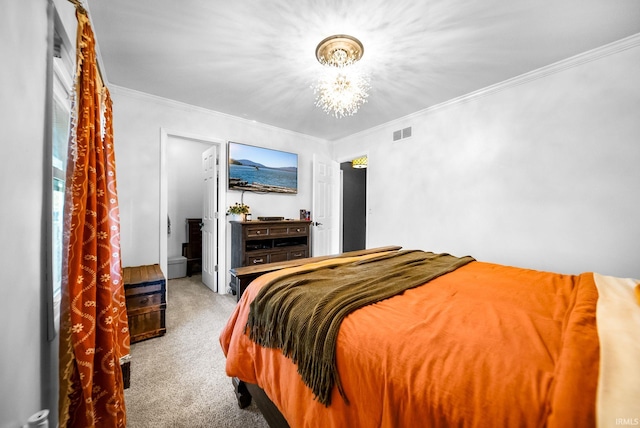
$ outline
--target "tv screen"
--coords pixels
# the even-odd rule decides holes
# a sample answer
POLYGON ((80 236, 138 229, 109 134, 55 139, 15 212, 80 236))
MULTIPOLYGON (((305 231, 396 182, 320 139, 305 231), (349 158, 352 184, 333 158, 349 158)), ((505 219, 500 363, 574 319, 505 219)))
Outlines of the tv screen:
POLYGON ((229 142, 228 147, 228 190, 286 193, 293 194, 297 193, 297 174, 298 154, 233 142, 229 142))

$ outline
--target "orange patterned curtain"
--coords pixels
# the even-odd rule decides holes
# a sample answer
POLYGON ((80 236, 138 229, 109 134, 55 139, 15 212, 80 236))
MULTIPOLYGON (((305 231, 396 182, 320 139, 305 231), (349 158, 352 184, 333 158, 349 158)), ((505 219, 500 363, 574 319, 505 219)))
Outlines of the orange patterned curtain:
POLYGON ((63 267, 63 294, 61 306, 59 427, 126 427, 126 414, 121 363, 129 357, 129 335, 124 292, 121 273, 119 234, 119 220, 113 142, 111 99, 108 89, 103 85, 97 66, 94 35, 86 11, 78 6, 76 13, 78 20, 76 82, 66 190, 66 219, 65 240, 67 251, 63 267))

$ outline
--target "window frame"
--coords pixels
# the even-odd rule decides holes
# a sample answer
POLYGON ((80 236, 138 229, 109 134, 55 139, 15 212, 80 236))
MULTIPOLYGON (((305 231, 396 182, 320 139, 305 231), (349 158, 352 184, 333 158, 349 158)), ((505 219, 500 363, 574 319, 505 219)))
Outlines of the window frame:
POLYGON ((63 189, 66 178, 66 170, 69 135, 71 128, 71 97, 73 86, 74 59, 70 42, 58 17, 55 13, 52 35, 52 49, 50 57, 49 85, 48 131, 45 157, 45 212, 49 213, 46 222, 46 265, 47 311, 48 315, 47 326, 47 336, 49 341, 53 341, 58 335, 60 328, 60 305, 62 297, 62 269, 65 257, 64 241, 65 205, 65 195, 63 190, 60 216, 57 222, 54 218, 55 202, 55 195, 54 186, 57 180, 62 181, 63 189), (54 112, 60 105, 68 115, 68 130, 64 144, 59 154, 63 159, 62 165, 57 165, 54 161, 55 127, 54 112), (55 254, 56 233, 60 244, 59 255, 55 254))

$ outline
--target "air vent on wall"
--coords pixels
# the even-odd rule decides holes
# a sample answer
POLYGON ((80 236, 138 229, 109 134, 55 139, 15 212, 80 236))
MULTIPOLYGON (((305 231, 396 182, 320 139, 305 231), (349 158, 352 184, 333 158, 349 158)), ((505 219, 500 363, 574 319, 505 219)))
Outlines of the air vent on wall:
POLYGON ((398 141, 398 140, 406 138, 411 137, 412 133, 412 127, 408 127, 401 130, 394 131, 393 134, 393 141, 398 141))

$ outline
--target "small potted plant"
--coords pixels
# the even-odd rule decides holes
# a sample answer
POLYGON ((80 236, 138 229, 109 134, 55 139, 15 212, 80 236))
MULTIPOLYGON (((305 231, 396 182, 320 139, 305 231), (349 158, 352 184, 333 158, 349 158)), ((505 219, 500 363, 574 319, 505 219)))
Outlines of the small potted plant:
POLYGON ((246 221, 246 216, 250 211, 250 207, 242 203, 237 203, 237 202, 229 207, 226 213, 227 215, 231 216, 230 221, 246 221))

